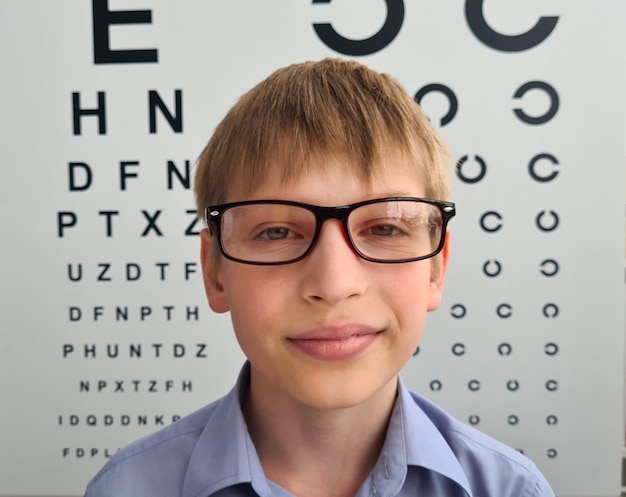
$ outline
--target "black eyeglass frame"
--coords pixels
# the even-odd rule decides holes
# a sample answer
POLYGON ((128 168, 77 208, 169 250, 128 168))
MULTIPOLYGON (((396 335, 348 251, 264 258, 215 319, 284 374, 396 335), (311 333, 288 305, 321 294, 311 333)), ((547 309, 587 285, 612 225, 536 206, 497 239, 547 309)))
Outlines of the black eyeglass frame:
POLYGON ((367 261, 376 263, 391 264, 414 262, 434 257, 441 251, 445 243, 447 225, 449 221, 456 213, 456 208, 453 202, 416 197, 386 197, 363 201, 347 205, 333 207, 319 206, 311 204, 285 200, 253 200, 222 204, 207 207, 205 211, 205 219, 210 234, 217 236, 219 250, 224 257, 235 262, 252 265, 267 266, 284 265, 298 262, 306 258, 312 251, 316 244, 323 225, 327 220, 336 219, 340 221, 352 249, 358 256, 367 261), (293 206, 306 209, 313 213, 316 219, 316 226, 309 247, 302 255, 286 261, 272 262, 255 262, 237 258, 227 253, 223 246, 221 232, 221 218, 230 208, 256 204, 272 204, 293 206), (441 237, 440 242, 436 249, 427 255, 414 258, 391 260, 378 259, 366 256, 356 246, 350 234, 348 223, 348 217, 356 209, 365 205, 391 201, 410 201, 429 204, 437 207, 441 214, 441 237))

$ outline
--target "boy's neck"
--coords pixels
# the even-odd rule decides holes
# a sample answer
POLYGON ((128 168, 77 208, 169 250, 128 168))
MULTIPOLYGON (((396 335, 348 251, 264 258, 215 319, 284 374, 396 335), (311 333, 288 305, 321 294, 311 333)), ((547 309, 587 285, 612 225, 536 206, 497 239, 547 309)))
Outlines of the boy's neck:
POLYGON ((373 468, 380 454, 385 438, 397 391, 397 378, 395 378, 374 395, 359 405, 340 409, 318 409, 298 403, 295 399, 277 399, 262 393, 253 380, 243 403, 243 410, 250 435, 254 443, 267 478, 295 495, 334 497, 354 495, 373 468))

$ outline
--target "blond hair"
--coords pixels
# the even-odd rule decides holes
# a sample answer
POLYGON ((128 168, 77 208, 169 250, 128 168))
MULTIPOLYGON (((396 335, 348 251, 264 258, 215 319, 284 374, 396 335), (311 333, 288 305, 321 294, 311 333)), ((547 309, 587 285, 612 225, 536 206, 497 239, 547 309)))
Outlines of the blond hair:
POLYGON ((449 194, 449 180, 446 168, 448 154, 445 146, 416 103, 396 81, 388 75, 377 72, 355 61, 331 58, 319 61, 294 64, 278 70, 243 95, 218 125, 198 160, 194 186, 198 213, 201 217, 208 206, 224 203, 235 184, 243 195, 251 193, 267 176, 271 168, 280 167, 283 180, 288 181, 306 172, 313 162, 321 163, 330 156, 338 157, 365 182, 370 183, 385 154, 392 150, 411 158, 424 177, 427 197, 446 200, 449 194))

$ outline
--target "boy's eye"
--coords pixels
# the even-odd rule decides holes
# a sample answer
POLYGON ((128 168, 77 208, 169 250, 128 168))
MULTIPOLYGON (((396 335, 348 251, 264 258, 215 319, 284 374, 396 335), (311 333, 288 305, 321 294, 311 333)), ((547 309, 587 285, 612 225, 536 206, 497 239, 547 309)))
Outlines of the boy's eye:
MULTIPOLYGON (((406 235, 413 230, 413 228, 408 220, 400 218, 378 217, 380 218, 371 219, 364 221, 356 231, 362 236, 383 237, 397 237, 402 235, 406 235)), ((354 231, 357 226, 354 226, 350 229, 354 231)))
POLYGON ((266 228, 259 232, 255 237, 255 239, 264 239, 272 241, 279 240, 283 240, 289 238, 293 238, 295 235, 295 233, 287 227, 283 226, 272 227, 266 228))
POLYGON ((399 233, 399 230, 394 226, 390 224, 378 224, 371 227, 366 231, 373 235, 380 236, 391 236, 399 233))

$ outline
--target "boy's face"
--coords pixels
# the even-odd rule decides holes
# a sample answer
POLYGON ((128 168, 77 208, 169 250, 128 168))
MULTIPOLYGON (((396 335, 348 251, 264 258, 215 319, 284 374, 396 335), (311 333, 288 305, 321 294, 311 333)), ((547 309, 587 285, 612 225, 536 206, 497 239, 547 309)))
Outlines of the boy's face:
MULTIPOLYGON (((332 219, 324 224, 315 248, 304 260, 291 264, 275 266, 257 266, 238 263, 222 258, 216 265, 212 245, 217 242, 204 230, 202 234, 202 254, 205 284, 211 308, 217 312, 230 311, 236 336, 251 365, 253 387, 267 399, 279 403, 294 402, 318 409, 349 407, 373 399, 382 391, 395 391, 396 375, 416 350, 420 340, 427 312, 439 307, 448 254, 447 243, 439 258, 399 264, 381 264, 362 260, 349 246, 339 221, 332 219)), ((283 199, 325 206, 339 206, 375 198, 398 196, 425 197, 424 184, 415 167, 406 160, 389 154, 383 172, 375 174, 370 189, 335 159, 329 159, 325 169, 314 167, 300 178, 284 184, 276 177, 270 177, 245 199, 236 191, 231 192, 227 201, 283 199)))

